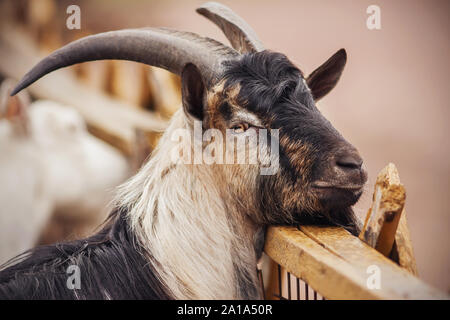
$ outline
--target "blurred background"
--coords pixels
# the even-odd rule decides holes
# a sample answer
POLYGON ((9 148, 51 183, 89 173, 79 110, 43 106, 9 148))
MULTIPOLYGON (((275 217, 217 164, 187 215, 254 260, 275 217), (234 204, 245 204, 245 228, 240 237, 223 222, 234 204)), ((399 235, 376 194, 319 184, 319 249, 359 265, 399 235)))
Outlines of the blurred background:
MULTIPOLYGON (((450 213, 450 174, 448 132, 450 89, 450 2, 446 0, 360 0, 279 1, 257 0, 239 1, 221 0, 250 24, 268 49, 284 53, 307 75, 340 48, 346 48, 348 55, 347 66, 337 87, 318 104, 322 112, 347 139, 358 148, 364 159, 369 175, 367 190, 356 207, 357 214, 364 217, 370 204, 376 174, 389 162, 395 162, 407 191, 407 215, 420 277, 438 288, 450 292, 450 213), (374 4, 381 8, 381 30, 369 30, 366 25, 368 6, 374 4)), ((104 217, 114 187, 135 172, 154 146, 168 119, 180 105, 179 81, 177 77, 158 69, 127 62, 103 61, 82 64, 47 76, 28 89, 29 93, 13 101, 3 99, 0 108, 0 149, 0 225, 3 243, 0 247, 0 262, 26 248, 31 243, 50 243, 63 239, 79 237, 90 233, 104 217), (29 200, 15 201, 20 190, 29 190, 29 200), (30 208, 41 208, 40 218, 32 219, 28 216, 30 208), (35 104, 42 99, 49 99, 59 105, 35 104), (6 227, 28 221, 22 229, 6 227), (50 128, 48 116, 52 123, 62 123, 58 128, 50 128), (71 191, 62 190, 67 182, 71 180, 71 191), (10 141, 20 141, 20 149, 10 141), (52 141, 56 131, 59 141, 52 141), (24 177, 19 184, 18 172, 24 177), (66 169, 77 158, 71 170, 66 169), (20 235, 22 240, 10 240, 20 235), (66 114, 69 108, 74 114, 66 114), (24 234, 30 234, 24 242, 24 234)), ((162 26, 195 32, 228 43, 218 28, 194 11, 205 1, 184 0, 147 1, 127 0, 56 1, 52 0, 26 1, 1 0, 0 77, 6 88, 8 79, 17 80, 33 65, 36 59, 73 40, 89 34, 117 29, 162 26), (66 28, 67 6, 77 4, 81 10, 81 30, 70 30, 66 28)))

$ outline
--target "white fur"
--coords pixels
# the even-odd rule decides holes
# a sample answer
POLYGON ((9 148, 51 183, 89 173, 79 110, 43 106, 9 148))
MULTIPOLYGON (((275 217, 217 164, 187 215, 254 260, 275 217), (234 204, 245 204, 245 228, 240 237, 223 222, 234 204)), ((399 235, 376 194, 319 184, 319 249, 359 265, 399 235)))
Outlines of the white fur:
POLYGON ((123 156, 111 147, 90 135, 86 130, 84 121, 76 111, 50 101, 39 101, 29 105, 28 118, 12 120, 0 119, 0 263, 34 246, 40 234, 53 212, 57 212, 71 218, 92 220, 96 225, 103 219, 110 198, 109 191, 128 177, 128 166, 123 156), (14 128, 18 121, 27 121, 28 132, 20 135, 14 128))
POLYGON ((239 285, 235 270, 237 262, 239 268, 246 269, 251 274, 256 264, 253 247, 249 242, 250 236, 244 235, 233 223, 235 216, 231 213, 222 191, 224 181, 219 181, 220 177, 214 173, 214 166, 206 165, 173 164, 170 160, 170 151, 180 142, 172 142, 171 136, 175 129, 182 128, 192 130, 191 125, 182 111, 178 111, 173 117, 170 125, 162 137, 151 159, 133 178, 120 187, 116 200, 118 206, 127 208, 132 228, 143 246, 153 258, 153 268, 172 296, 177 299, 227 299, 240 298, 239 285), (235 255, 240 255, 237 259, 235 255))

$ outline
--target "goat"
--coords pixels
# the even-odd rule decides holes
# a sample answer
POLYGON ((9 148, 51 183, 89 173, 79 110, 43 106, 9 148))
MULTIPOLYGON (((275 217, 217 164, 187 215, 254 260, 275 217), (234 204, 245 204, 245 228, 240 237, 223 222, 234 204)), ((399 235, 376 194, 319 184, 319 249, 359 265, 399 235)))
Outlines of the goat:
MULTIPOLYGON (((119 59, 135 61, 166 69, 181 76, 183 108, 175 113, 152 156, 137 174, 119 188, 114 203, 115 207, 99 233, 87 239, 38 248, 19 257, 0 272, 0 296, 9 298, 132 299, 257 299, 262 297, 256 266, 262 253, 265 226, 270 225, 291 225, 306 223, 341 225, 356 234, 358 227, 351 207, 359 198, 367 178, 360 155, 321 114, 315 103, 336 86, 346 62, 346 51, 341 49, 307 77, 282 54, 266 50, 248 25, 228 8, 216 3, 207 3, 197 11, 221 27, 233 48, 196 34, 166 29, 150 28, 113 31, 90 36, 71 43, 55 52, 35 66, 21 81, 13 92, 18 92, 51 71, 80 62, 103 59, 119 59), (236 164, 174 162, 171 151, 184 149, 183 141, 172 139, 177 130, 184 129, 195 142, 190 151, 195 152, 196 144, 203 148, 205 143, 194 132, 196 126, 239 137, 255 131, 279 129, 279 168, 274 174, 266 175, 259 174, 264 162, 236 164), (79 267, 80 289, 68 289, 66 270, 71 265, 79 267)), ((266 151, 274 138, 269 138, 262 147, 266 151)), ((246 149, 237 149, 237 157, 246 149)))
POLYGON ((30 99, 24 91, 19 98, 8 99, 12 80, 6 79, 1 86, 1 97, 0 128, 0 201, 1 210, 0 221, 0 259, 2 263, 36 244, 48 224, 56 220, 72 221, 77 224, 76 228, 70 228, 72 233, 86 235, 104 219, 107 212, 103 212, 110 199, 110 189, 123 182, 128 175, 128 165, 125 159, 120 153, 88 133, 81 115, 74 110, 51 101, 41 100, 30 103, 30 99))

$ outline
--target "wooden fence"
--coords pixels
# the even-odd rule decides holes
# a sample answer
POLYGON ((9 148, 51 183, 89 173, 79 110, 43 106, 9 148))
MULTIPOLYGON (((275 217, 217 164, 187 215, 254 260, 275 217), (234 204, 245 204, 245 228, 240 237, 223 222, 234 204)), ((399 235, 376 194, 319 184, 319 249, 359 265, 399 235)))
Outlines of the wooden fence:
MULTIPOLYGON (((266 285, 265 294, 267 299, 449 299, 447 295, 429 286, 417 278, 417 271, 404 209, 405 197, 405 187, 401 184, 396 167, 390 163, 379 175, 375 187, 373 202, 359 237, 355 237, 342 228, 334 227, 301 226, 297 227, 271 227, 267 230, 265 249, 269 267, 265 272, 266 285), (379 283, 374 279, 379 275, 379 283)), ((114 99, 97 90, 93 90, 79 83, 73 74, 67 70, 61 70, 53 75, 42 79, 28 89, 38 98, 54 100, 71 106, 78 110, 86 120, 92 133, 111 144, 136 161, 138 166, 148 154, 147 145, 150 139, 151 148, 157 139, 156 134, 164 130, 168 123, 156 113, 142 110, 128 103, 114 99)), ((40 55, 35 44, 26 32, 3 23, 0 34, 0 74, 17 79, 32 67, 40 55)), ((175 98, 171 98, 169 104, 159 101, 159 105, 170 105, 175 98)), ((164 91, 156 87, 155 92, 164 91)))
POLYGON ((441 299, 449 299, 447 295, 426 284, 417 277, 417 271, 404 211, 405 191, 400 182, 396 168, 390 163, 379 175, 376 183, 372 207, 370 208, 360 237, 355 237, 341 227, 300 226, 296 227, 270 227, 266 235, 265 253, 270 259, 265 294, 267 299, 441 299))

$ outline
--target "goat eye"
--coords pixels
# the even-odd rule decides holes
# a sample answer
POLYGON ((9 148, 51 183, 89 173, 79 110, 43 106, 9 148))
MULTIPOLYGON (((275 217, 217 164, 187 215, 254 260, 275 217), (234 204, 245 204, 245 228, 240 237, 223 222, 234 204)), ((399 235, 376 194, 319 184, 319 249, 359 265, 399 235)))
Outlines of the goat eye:
POLYGON ((235 133, 242 133, 246 131, 249 127, 250 126, 246 123, 243 123, 236 125, 231 128, 234 132, 235 133))

